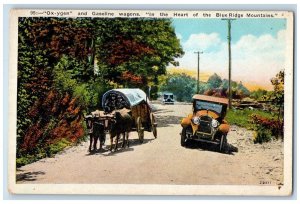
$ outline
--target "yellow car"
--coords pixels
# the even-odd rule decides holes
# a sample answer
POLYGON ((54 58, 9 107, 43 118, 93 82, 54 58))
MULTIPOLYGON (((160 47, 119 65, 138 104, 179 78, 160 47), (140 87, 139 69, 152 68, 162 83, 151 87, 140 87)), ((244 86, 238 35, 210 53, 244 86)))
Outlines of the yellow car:
POLYGON ((218 145, 219 151, 224 151, 227 146, 227 134, 229 131, 230 126, 224 119, 226 115, 228 103, 228 99, 197 94, 193 96, 193 112, 186 117, 182 119, 181 124, 182 128, 181 137, 181 146, 186 146, 187 140, 194 140, 202 142, 213 143, 218 145))

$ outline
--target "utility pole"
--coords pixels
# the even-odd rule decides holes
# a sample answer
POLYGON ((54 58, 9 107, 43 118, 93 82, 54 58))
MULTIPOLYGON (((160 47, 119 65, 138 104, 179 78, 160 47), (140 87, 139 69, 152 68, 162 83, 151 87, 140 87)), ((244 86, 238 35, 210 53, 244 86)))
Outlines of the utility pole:
POLYGON ((195 94, 199 94, 199 90, 200 76, 200 54, 203 54, 203 52, 198 51, 193 53, 197 54, 198 58, 197 74, 197 93, 195 94))
POLYGON ((228 75, 229 77, 228 81, 229 97, 228 95, 229 99, 229 109, 233 108, 232 107, 232 96, 231 79, 231 21, 236 20, 234 19, 221 19, 223 20, 227 20, 228 24, 228 37, 227 35, 228 43, 228 56, 229 60, 228 67, 228 75))

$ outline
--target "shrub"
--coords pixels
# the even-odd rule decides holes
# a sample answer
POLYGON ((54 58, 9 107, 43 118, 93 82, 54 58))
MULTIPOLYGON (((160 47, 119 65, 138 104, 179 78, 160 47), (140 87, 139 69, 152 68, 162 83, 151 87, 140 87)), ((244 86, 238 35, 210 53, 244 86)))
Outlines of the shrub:
POLYGON ((254 143, 260 143, 260 144, 264 142, 268 142, 270 141, 272 137, 272 133, 271 130, 265 128, 259 127, 258 127, 254 136, 254 143))
POLYGON ((256 114, 252 114, 251 117, 252 123, 255 125, 255 129, 257 133, 256 137, 254 138, 254 142, 256 143, 260 143, 267 142, 271 140, 272 136, 275 136, 277 139, 279 136, 283 136, 283 120, 272 118, 267 118, 256 114))
POLYGON ((21 157, 17 158, 16 159, 16 166, 19 167, 20 167, 33 162, 36 161, 33 155, 28 155, 24 156, 21 157))
MULTIPOLYGON (((73 144, 73 143, 68 140, 64 138, 61 139, 56 141, 56 142, 42 146, 43 145, 37 145, 34 150, 21 153, 20 152, 18 156, 16 159, 16 164, 17 168, 34 162, 46 157, 51 157, 53 156, 57 153, 61 151, 65 148, 73 144)), ((76 143, 78 142, 77 140, 76 143)))
POLYGON ((47 153, 49 157, 50 157, 57 153, 61 151, 68 146, 71 145, 71 142, 70 142, 64 138, 62 138, 62 139, 55 143, 49 145, 49 147, 47 149, 47 153))

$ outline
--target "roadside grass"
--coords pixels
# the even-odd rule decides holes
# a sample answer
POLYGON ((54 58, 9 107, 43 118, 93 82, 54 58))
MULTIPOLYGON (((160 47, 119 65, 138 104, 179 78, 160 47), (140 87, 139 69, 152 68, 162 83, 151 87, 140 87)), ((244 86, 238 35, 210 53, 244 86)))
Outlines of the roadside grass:
POLYGON ((226 119, 230 125, 235 125, 249 129, 254 130, 256 125, 251 122, 251 118, 250 116, 254 114, 270 119, 274 117, 274 116, 272 113, 260 110, 254 110, 246 109, 242 110, 233 109, 229 110, 228 111, 225 119, 226 119))
MULTIPOLYGON (((25 154, 21 156, 16 159, 16 166, 19 167, 29 164, 44 158, 49 157, 54 157, 55 155, 56 154, 62 151, 67 147, 78 144, 79 142, 74 143, 64 138, 62 138, 56 142, 48 145, 44 147, 36 147, 36 149, 30 154, 25 154)), ((81 142, 82 140, 83 142, 84 138, 80 140, 81 142)))

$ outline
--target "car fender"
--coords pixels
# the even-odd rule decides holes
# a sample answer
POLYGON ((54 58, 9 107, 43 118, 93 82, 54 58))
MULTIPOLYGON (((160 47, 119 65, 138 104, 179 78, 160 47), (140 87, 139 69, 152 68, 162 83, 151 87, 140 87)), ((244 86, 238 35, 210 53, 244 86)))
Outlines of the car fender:
POLYGON ((181 120, 181 126, 185 128, 186 127, 190 126, 192 122, 191 121, 191 120, 193 116, 193 114, 189 114, 189 115, 181 120))
POLYGON ((182 119, 181 124, 182 127, 185 128, 189 126, 191 126, 193 131, 193 133, 194 135, 197 130, 198 129, 198 125, 197 125, 193 123, 192 122, 193 114, 189 114, 188 116, 182 119))
POLYGON ((220 124, 219 128, 218 128, 220 132, 224 133, 222 134, 227 134, 229 131, 230 126, 229 125, 225 123, 226 124, 220 124))

